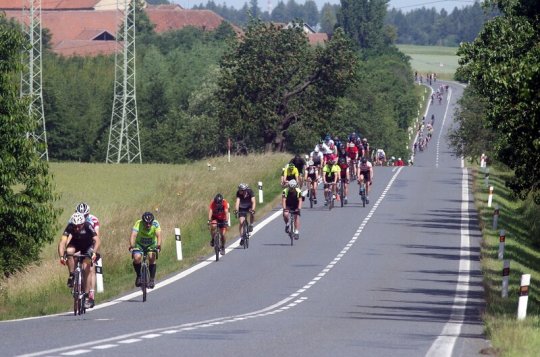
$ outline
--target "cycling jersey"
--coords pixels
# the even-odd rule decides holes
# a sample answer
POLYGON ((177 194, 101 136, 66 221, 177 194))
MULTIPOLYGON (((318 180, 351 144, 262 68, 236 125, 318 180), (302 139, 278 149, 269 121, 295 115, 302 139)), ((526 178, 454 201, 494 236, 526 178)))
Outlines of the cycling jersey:
POLYGON ((97 234, 93 227, 89 222, 85 221, 81 229, 77 231, 73 223, 69 223, 66 227, 62 236, 71 237, 69 241, 68 246, 72 246, 76 249, 74 251, 87 252, 89 248, 92 248, 94 243, 94 238, 97 234))
POLYGON ((302 194, 301 190, 298 188, 291 189, 288 187, 284 189, 282 193, 282 197, 284 197, 286 201, 286 208, 292 209, 294 210, 298 208, 299 206, 302 194))
POLYGON ((306 161, 303 158, 299 157, 294 157, 290 162, 294 164, 300 174, 303 173, 304 169, 306 165, 306 161))
POLYGON ((341 169, 340 168, 337 164, 331 165, 328 164, 323 167, 323 176, 324 174, 326 178, 326 182, 333 182, 335 178, 335 175, 340 173, 341 169))
POLYGON ((288 166, 284 168, 283 169, 282 176, 285 176, 285 179, 288 181, 295 179, 299 176, 299 172, 297 168, 296 167, 290 168, 288 166))
POLYGON ((312 160, 315 166, 320 166, 323 159, 323 155, 321 152, 317 152, 313 151, 310 156, 311 156, 311 160, 312 160))
POLYGON ((340 170, 340 178, 342 179, 346 179, 347 175, 348 164, 346 163, 347 162, 339 164, 340 170))
POLYGON ((308 166, 307 171, 308 177, 312 179, 313 180, 315 180, 316 176, 316 175, 318 172, 318 168, 315 164, 313 165, 308 166))
POLYGON ((212 201, 209 208, 212 210, 212 220, 224 221, 228 219, 228 218, 225 211, 230 209, 229 208, 229 204, 227 200, 223 199, 223 204, 219 207, 212 199, 212 201))
POLYGON ((349 157, 349 158, 354 160, 358 158, 358 155, 359 151, 357 146, 353 144, 352 145, 348 145, 346 150, 349 157))
POLYGON ((245 193, 241 193, 240 189, 236 192, 236 197, 240 199, 239 202, 239 209, 242 210, 248 210, 252 208, 252 197, 254 197, 254 194, 250 187, 249 189, 245 190, 245 193))
POLYGON ((144 222, 140 219, 135 222, 131 232, 136 232, 137 234, 135 242, 135 246, 145 248, 147 249, 152 247, 157 246, 157 233, 161 231, 160 223, 156 220, 153 221, 151 227, 147 228, 144 222))

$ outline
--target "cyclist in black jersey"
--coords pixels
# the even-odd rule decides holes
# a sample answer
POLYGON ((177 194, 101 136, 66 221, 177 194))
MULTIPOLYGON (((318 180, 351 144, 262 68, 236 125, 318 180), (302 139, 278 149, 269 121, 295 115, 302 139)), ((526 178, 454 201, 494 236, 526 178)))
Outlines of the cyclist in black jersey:
MULTIPOLYGON (((240 183, 236 195, 235 212, 239 219, 239 232, 242 236, 242 225, 247 216, 248 212, 250 214, 249 227, 248 226, 250 233, 253 229, 253 225, 256 205, 256 199, 254 193, 248 185, 244 183, 240 183)), ((243 237, 240 242, 241 247, 244 242, 243 237)))

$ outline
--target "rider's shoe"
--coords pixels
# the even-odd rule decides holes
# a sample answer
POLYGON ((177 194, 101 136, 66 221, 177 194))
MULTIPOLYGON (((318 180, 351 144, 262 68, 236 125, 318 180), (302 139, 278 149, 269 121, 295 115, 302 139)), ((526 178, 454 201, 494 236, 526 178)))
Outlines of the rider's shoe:
POLYGON ((150 278, 148 284, 148 288, 153 289, 155 285, 155 283, 154 279, 150 278))
POLYGON ((214 241, 212 238, 210 241, 210 246, 213 247, 214 245, 214 241))
POLYGON ((288 234, 289 232, 289 226, 290 225, 286 224, 285 229, 285 233, 288 234))
POLYGON ((69 278, 68 276, 67 285, 70 288, 74 287, 73 286, 73 282, 74 278, 73 274, 70 274, 69 278))
POLYGON ((242 246, 244 246, 244 241, 243 237, 240 241, 239 245, 242 246))
POLYGON ((93 308, 95 304, 93 299, 88 298, 87 300, 86 298, 85 304, 85 308, 88 309, 93 308))
POLYGON ((326 200, 325 199, 324 206, 327 206, 328 205, 328 201, 326 200))
POLYGON ((369 204, 369 199, 366 195, 366 204, 369 204))
POLYGON ((223 246, 220 251, 221 256, 222 255, 225 255, 225 249, 223 246))
POLYGON ((315 204, 317 204, 317 200, 315 197, 313 200, 314 205, 315 204))
POLYGON ((138 277, 136 277, 135 285, 136 287, 140 287, 141 285, 141 279, 138 275, 138 277))
POLYGON ((248 231, 251 232, 253 231, 253 226, 251 223, 248 227, 248 231))
POLYGON ((300 231, 296 230, 294 232, 294 239, 298 240, 299 238, 299 232, 300 231))
POLYGON ((344 204, 347 204, 348 203, 348 199, 346 196, 344 199, 344 204))

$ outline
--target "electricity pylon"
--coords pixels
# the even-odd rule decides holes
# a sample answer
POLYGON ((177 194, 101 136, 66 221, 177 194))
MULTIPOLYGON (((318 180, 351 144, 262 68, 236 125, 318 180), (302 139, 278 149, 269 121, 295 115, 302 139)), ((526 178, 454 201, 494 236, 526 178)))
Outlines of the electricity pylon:
POLYGON ((20 91, 21 97, 28 97, 30 101, 28 111, 29 115, 37 120, 37 126, 33 133, 28 133, 28 137, 32 137, 36 142, 37 149, 40 156, 48 161, 48 154, 47 137, 43 104, 42 83, 42 36, 41 13, 41 0, 23 0, 22 13, 22 28, 30 43, 29 48, 23 52, 22 56, 23 66, 23 70, 21 74, 21 84, 20 91))
POLYGON ((137 160, 142 163, 136 100, 136 93, 135 40, 135 26, 136 0, 123 0, 123 10, 119 5, 120 0, 117 0, 117 10, 118 14, 123 13, 123 22, 122 31, 118 27, 116 39, 115 70, 114 96, 106 160, 106 163, 119 163, 124 162, 131 163, 137 160))

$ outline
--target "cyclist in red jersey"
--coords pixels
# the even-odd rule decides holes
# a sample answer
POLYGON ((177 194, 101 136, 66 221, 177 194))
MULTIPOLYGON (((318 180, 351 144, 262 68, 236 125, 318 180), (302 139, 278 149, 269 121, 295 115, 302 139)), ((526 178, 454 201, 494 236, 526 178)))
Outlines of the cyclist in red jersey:
MULTIPOLYGON (((213 246, 214 245, 213 236, 218 223, 227 223, 229 215, 229 203, 224 199, 222 194, 218 193, 211 202, 209 207, 208 216, 208 223, 211 229, 211 236, 210 245, 213 246)), ((225 253, 226 233, 227 231, 227 226, 226 224, 221 228, 222 238, 222 243, 221 254, 224 255, 225 253)))
POLYGON ((341 169, 340 173, 340 177, 341 181, 344 186, 344 204, 348 204, 348 199, 349 177, 349 166, 347 162, 346 158, 340 158, 338 161, 338 165, 341 169))

